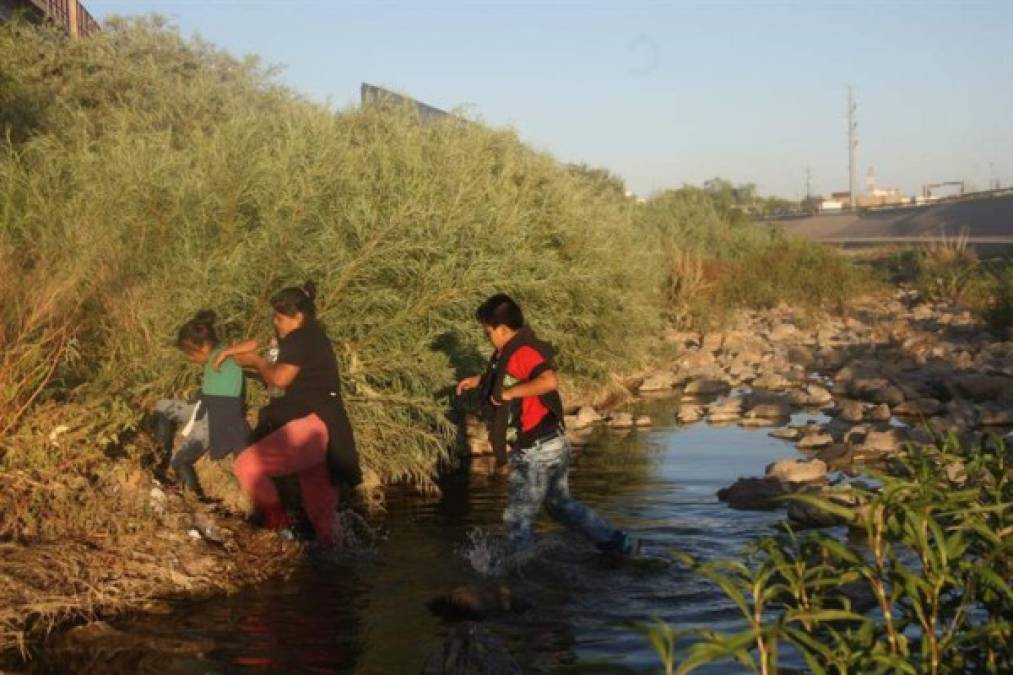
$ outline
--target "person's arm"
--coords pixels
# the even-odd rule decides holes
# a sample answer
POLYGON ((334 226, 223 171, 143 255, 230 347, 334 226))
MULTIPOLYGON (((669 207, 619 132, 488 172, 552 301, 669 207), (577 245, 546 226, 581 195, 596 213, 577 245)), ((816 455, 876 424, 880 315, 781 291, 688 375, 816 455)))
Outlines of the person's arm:
POLYGON ((215 359, 212 365, 215 371, 219 370, 222 364, 227 359, 244 353, 257 351, 258 345, 257 340, 249 339, 234 344, 221 350, 215 359))
POLYGON ((459 381, 456 388, 456 395, 461 396, 463 392, 477 388, 480 384, 481 380, 480 374, 464 378, 459 381))
POLYGON ((557 390, 559 385, 557 373, 553 370, 545 370, 534 379, 503 390, 502 395, 502 401, 505 402, 515 399, 520 398, 540 396, 557 390))
POLYGON ((233 359, 242 367, 254 369, 260 376, 266 384, 283 389, 287 388, 295 379, 300 371, 300 367, 289 363, 282 363, 272 364, 254 350, 231 355, 233 359))

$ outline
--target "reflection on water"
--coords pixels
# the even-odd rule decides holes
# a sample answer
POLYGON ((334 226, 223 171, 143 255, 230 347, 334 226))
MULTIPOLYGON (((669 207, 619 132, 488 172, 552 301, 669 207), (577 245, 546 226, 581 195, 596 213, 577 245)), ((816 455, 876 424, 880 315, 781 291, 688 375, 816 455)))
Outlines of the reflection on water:
MULTIPOLYGON (((776 513, 732 511, 716 500, 715 492, 739 476, 760 474, 766 464, 795 450, 761 431, 697 426, 686 428, 663 427, 622 437, 606 434, 576 458, 571 480, 572 493, 645 541, 645 560, 609 566, 589 545, 547 522, 542 522, 540 554, 509 582, 535 606, 525 613, 489 617, 486 624, 507 641, 525 672, 548 672, 562 666, 616 659, 634 666, 655 666, 658 661, 642 636, 624 627, 629 622, 659 617, 679 628, 704 625, 721 630, 737 627, 735 610, 709 582, 670 562, 669 549, 674 546, 701 558, 735 556, 744 542, 767 533, 782 516, 776 513)), ((387 511, 374 523, 387 534, 372 557, 350 560, 309 559, 292 576, 229 597, 182 605, 172 615, 126 619, 116 627, 140 635, 209 642, 214 646, 199 655, 159 654, 157 673, 224 673, 252 669, 269 672, 416 673, 445 633, 447 625, 426 608, 433 597, 477 578, 465 553, 470 550, 469 533, 495 531, 505 502, 505 483, 459 475, 446 481, 441 498, 426 498, 405 494, 392 494, 387 511)), ((658 422, 672 419, 671 407, 655 401, 648 410, 658 422)), ((131 670, 149 665, 131 661, 131 670)))

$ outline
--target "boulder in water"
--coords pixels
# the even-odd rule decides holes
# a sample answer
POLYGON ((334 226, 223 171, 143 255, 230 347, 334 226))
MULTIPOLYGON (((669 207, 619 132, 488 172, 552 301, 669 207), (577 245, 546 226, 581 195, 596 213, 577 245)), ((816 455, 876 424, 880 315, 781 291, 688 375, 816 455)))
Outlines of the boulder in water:
POLYGON ((789 492, 785 485, 779 480, 775 478, 766 477, 764 478, 740 478, 734 484, 718 491, 717 495, 720 501, 725 502, 732 508, 742 510, 772 510, 781 505, 777 498, 784 496, 789 492))
POLYGON ((767 466, 765 472, 767 477, 790 483, 803 483, 819 481, 825 478, 827 471, 827 466, 823 461, 816 459, 806 461, 793 458, 781 458, 767 466))

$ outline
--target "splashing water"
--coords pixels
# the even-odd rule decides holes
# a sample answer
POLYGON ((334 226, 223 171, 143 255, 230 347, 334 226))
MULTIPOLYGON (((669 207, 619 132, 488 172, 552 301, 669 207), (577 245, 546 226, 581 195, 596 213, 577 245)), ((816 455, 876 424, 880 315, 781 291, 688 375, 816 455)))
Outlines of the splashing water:
POLYGON ((500 576, 505 572, 504 565, 506 549, 504 540, 481 527, 474 527, 467 532, 467 542, 456 552, 465 559, 478 574, 488 577, 500 576))
POLYGON ((313 548, 313 553, 331 558, 359 560, 372 559, 376 557, 379 547, 387 539, 387 533, 380 527, 371 525, 364 517, 350 508, 335 512, 335 531, 340 533, 339 540, 332 546, 323 547, 319 546, 313 548))

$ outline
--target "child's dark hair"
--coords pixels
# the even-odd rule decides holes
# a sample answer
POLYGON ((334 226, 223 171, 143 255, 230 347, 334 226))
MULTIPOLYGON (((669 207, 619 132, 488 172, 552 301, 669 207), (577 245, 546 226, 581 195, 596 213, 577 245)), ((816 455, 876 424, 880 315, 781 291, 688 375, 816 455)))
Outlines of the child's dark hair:
POLYGON ((206 309, 199 311, 189 320, 180 327, 177 336, 177 347, 184 349, 188 347, 199 347, 208 344, 216 347, 219 341, 214 325, 216 320, 216 315, 214 311, 206 309))
POLYGON ((480 305, 475 313, 476 318, 482 325, 493 327, 504 325, 514 330, 522 328, 525 324, 521 308, 510 296, 501 293, 491 296, 480 305))
POLYGON ((270 300, 273 310, 291 318, 301 311, 306 318, 316 318, 316 309, 314 301, 316 296, 316 283, 307 280, 302 286, 295 286, 287 287, 276 293, 270 300))

